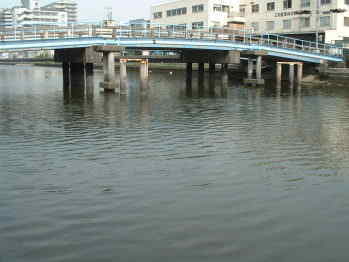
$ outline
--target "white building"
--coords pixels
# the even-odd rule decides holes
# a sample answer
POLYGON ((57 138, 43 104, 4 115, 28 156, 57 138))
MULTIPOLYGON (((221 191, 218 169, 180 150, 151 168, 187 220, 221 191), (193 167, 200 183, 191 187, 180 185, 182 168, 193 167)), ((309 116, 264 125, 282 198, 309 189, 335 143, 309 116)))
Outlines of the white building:
POLYGON ((66 12, 49 11, 38 9, 29 9, 21 7, 16 7, 12 9, 13 15, 13 24, 17 27, 35 25, 47 25, 68 26, 68 17, 66 12))
POLYGON ((328 43, 332 43, 336 40, 342 40, 346 37, 349 37, 349 0, 259 0, 249 1, 245 0, 245 4, 242 4, 240 10, 244 13, 247 18, 247 25, 253 27, 257 33, 263 33, 268 32, 289 35, 314 41, 317 31, 319 34, 319 40, 328 43))
POLYGON ((226 25, 230 22, 235 22, 238 24, 243 24, 244 20, 239 13, 240 0, 178 0, 158 4, 151 7, 151 22, 160 24, 177 25, 183 26, 185 25, 189 28, 196 29, 204 27, 221 27, 226 25))
POLYGON ((66 12, 68 16, 68 22, 69 24, 78 22, 77 21, 77 4, 75 1, 71 0, 59 0, 44 6, 41 8, 42 10, 53 11, 62 12, 66 12))

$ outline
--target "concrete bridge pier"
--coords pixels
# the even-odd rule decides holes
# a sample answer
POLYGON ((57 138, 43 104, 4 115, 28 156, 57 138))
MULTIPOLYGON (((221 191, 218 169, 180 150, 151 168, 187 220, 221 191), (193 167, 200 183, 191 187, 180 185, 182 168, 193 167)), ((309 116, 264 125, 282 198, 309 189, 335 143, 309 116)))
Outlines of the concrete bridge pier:
POLYGON ((203 86, 204 84, 204 80, 205 68, 205 64, 203 62, 199 62, 201 63, 198 63, 198 81, 199 87, 203 86))
POLYGON ((125 59, 120 59, 120 94, 127 94, 128 90, 128 84, 127 67, 127 60, 125 59))
POLYGON ((94 64, 92 63, 87 63, 85 69, 86 67, 86 95, 89 97, 93 97, 94 87, 94 76, 93 78, 94 70, 94 64))
POLYGON ((140 76, 141 90, 147 90, 149 86, 149 63, 147 59, 145 59, 140 62, 140 76))
POLYGON ((193 64, 191 63, 187 63, 186 66, 186 87, 187 89, 191 89, 192 87, 192 80, 193 64))
POLYGON ((264 79, 262 77, 262 56, 260 55, 258 55, 255 60, 256 60, 255 66, 253 60, 250 56, 248 59, 247 70, 247 77, 248 78, 244 79, 244 84, 251 85, 255 85, 253 86, 260 85, 264 85, 265 83, 264 79), (255 74, 255 79, 254 76, 254 68, 256 73, 255 74))
POLYGON ((210 62, 209 65, 209 87, 210 91, 214 91, 215 87, 215 78, 216 74, 215 76, 216 70, 216 64, 212 62, 210 62))
POLYGON ((225 87, 226 88, 228 84, 228 64, 222 64, 221 67, 221 77, 222 87, 225 87))
POLYGON ((117 89, 116 77, 115 68, 115 54, 112 52, 103 52, 103 62, 104 78, 104 82, 100 83, 100 87, 104 89, 104 91, 115 91, 115 89, 117 89))
POLYGON ((71 96, 74 97, 83 97, 85 93, 85 64, 83 63, 71 63, 70 66, 70 74, 71 80, 70 78, 71 90, 71 96))
POLYGON ((295 81, 298 84, 298 88, 301 85, 303 76, 303 63, 299 62, 277 62, 276 80, 277 84, 277 88, 281 88, 282 78, 282 73, 283 65, 288 65, 289 67, 289 79, 288 79, 290 86, 291 89, 292 87, 293 89, 295 81), (297 67, 297 79, 295 80, 295 64, 297 67))

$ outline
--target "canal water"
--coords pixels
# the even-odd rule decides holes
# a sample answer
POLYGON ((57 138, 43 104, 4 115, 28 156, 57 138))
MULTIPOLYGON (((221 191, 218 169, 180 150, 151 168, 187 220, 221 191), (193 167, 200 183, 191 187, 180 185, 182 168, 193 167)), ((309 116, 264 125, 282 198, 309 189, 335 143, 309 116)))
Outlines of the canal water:
POLYGON ((127 96, 100 92, 97 85, 103 78, 102 72, 96 72, 94 79, 95 89, 69 93, 62 91, 62 71, 57 68, 45 68, 25 66, 0 66, 0 262, 7 262, 98 262, 104 261, 133 262, 143 261, 160 262, 281 261, 285 262, 304 261, 349 261, 349 88, 304 88, 300 91, 284 88, 280 93, 272 88, 244 88, 232 82, 223 89, 218 78, 215 91, 198 90, 194 83, 191 91, 185 89, 185 78, 182 72, 152 72, 149 92, 145 95, 139 92, 138 72, 130 72, 130 90, 127 96))

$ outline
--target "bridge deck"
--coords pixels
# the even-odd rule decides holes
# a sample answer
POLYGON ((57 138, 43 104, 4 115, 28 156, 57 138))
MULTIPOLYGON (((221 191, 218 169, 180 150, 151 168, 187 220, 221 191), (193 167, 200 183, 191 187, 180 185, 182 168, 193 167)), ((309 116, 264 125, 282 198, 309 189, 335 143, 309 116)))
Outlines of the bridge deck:
POLYGON ((20 33, 13 35, 5 36, 0 43, 0 52, 20 50, 59 49, 74 48, 78 48, 103 45, 113 45, 122 46, 126 48, 151 49, 178 50, 188 49, 197 50, 227 50, 250 51, 265 51, 266 55, 284 59, 289 59, 307 62, 319 63, 323 60, 338 62, 343 62, 343 51, 341 47, 311 42, 269 34, 265 35, 258 35, 246 34, 246 32, 232 31, 225 29, 207 31, 201 30, 169 30, 168 26, 166 27, 150 25, 142 28, 138 28, 133 25, 121 25, 109 28, 98 28, 101 30, 93 30, 88 26, 75 27, 75 32, 70 28, 60 29, 60 30, 49 28, 36 28, 34 33, 27 28, 20 33))

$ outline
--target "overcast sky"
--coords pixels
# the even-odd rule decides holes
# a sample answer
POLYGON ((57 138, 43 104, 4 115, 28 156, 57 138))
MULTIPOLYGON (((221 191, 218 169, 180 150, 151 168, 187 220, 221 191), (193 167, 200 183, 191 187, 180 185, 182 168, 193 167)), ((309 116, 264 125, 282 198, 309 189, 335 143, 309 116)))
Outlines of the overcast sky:
MULTIPOLYGON (((103 19, 106 15, 105 7, 110 6, 113 10, 113 16, 115 20, 122 21, 128 21, 129 19, 140 18, 149 18, 150 9, 149 8, 151 4, 159 2, 159 0, 75 0, 78 4, 79 8, 79 20, 99 20, 103 19)), ((15 5, 20 5, 21 1, 19 0, 0 0, 0 8, 7 7, 11 7, 15 5)), ((41 5, 49 3, 55 0, 40 0, 41 5)))

